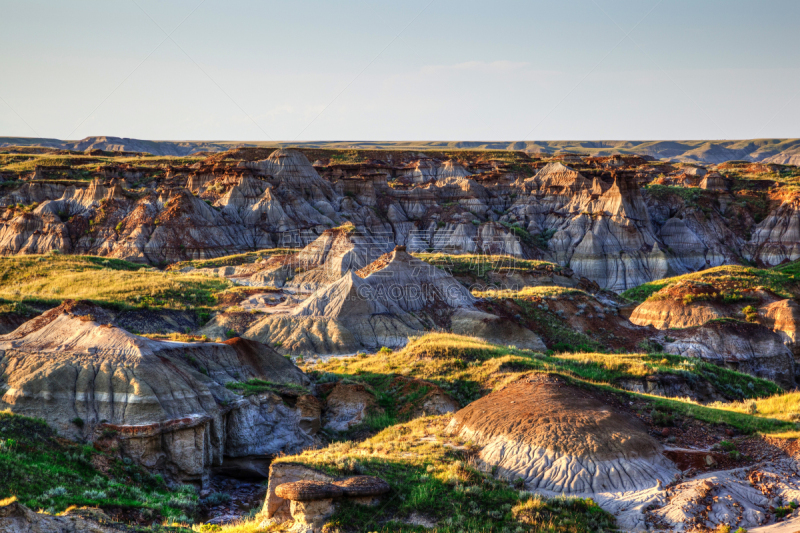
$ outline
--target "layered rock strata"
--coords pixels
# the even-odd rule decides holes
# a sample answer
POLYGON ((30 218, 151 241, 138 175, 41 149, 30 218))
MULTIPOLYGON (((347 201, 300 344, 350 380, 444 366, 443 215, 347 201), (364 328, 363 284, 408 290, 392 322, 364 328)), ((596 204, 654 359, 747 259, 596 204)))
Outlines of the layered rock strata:
POLYGON ((281 385, 308 385, 308 378, 286 358, 258 342, 237 338, 221 343, 188 343, 151 340, 103 323, 103 310, 89 304, 68 302, 28 322, 0 339, 0 407, 21 415, 42 418, 64 435, 77 440, 106 440, 124 455, 153 470, 184 482, 206 483, 212 467, 223 465, 224 459, 297 451, 314 443, 314 417, 319 428, 319 410, 305 409, 302 395, 288 402, 272 391, 244 397, 225 386, 255 378, 281 385))
POLYGON ((580 171, 561 162, 525 164, 528 170, 540 167, 534 177, 493 160, 469 163, 420 157, 399 162, 388 159, 355 165, 355 176, 341 170, 335 162, 314 167, 300 151, 279 149, 264 159, 226 162, 216 159, 188 167, 103 169, 88 186, 37 176, 0 196, 0 254, 63 252, 100 255, 156 264, 180 260, 209 258, 264 248, 305 246, 330 229, 350 221, 366 241, 387 244, 383 252, 395 245, 406 245, 411 252, 492 253, 552 260, 607 289, 620 291, 655 279, 746 259, 770 266, 800 257, 797 199, 789 195, 779 201, 759 224, 728 189, 725 180, 712 172, 693 185, 703 191, 704 206, 672 194, 652 194, 641 187, 654 176, 637 158, 590 161, 573 158, 580 171))
POLYGON ((536 375, 515 382, 476 401, 456 413, 448 427, 450 431, 475 443, 480 449, 480 461, 498 468, 498 472, 510 479, 522 478, 527 489, 548 495, 578 495, 595 498, 601 506, 616 511, 625 506, 629 512, 620 514, 620 526, 635 529, 642 528, 644 519, 642 512, 646 504, 657 500, 660 487, 672 481, 679 470, 662 453, 662 448, 648 433, 647 428, 632 415, 620 411, 586 391, 554 376, 536 375))

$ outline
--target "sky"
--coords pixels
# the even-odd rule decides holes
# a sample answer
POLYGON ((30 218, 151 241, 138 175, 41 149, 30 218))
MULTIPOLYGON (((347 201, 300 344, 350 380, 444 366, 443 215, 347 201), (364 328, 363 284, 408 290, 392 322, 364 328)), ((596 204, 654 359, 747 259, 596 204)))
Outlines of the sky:
POLYGON ((71 140, 100 135, 159 140, 384 140, 588 140, 723 139, 800 137, 800 2, 793 0, 491 0, 342 0, 338 1, 194 0, 0 0, 0 136, 43 137, 71 140))

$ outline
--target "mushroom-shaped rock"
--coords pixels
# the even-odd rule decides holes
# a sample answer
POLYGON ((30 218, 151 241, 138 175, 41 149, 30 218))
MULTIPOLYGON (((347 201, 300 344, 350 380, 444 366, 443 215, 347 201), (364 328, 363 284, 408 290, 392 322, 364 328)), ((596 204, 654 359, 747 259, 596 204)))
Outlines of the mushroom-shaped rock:
POLYGON ((334 482, 335 485, 341 488, 345 496, 350 497, 359 497, 378 496, 386 493, 390 491, 390 487, 387 482, 379 478, 372 476, 357 476, 334 482))
POLYGON ((337 498, 343 496, 343 489, 335 484, 320 481, 302 480, 299 481, 281 484, 275 488, 276 495, 287 500, 304 502, 337 498))

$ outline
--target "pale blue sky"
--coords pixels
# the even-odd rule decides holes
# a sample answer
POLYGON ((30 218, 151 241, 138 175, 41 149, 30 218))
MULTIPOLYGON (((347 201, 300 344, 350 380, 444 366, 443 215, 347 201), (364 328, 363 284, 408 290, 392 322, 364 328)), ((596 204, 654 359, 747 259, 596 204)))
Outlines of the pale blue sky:
POLYGON ((764 137, 800 137, 800 2, 793 0, 568 0, 532 1, 412 0, 401 1, 111 0, 0 0, 0 136, 35 136, 75 139, 94 134, 153 139, 230 140, 451 140, 712 139, 764 137))

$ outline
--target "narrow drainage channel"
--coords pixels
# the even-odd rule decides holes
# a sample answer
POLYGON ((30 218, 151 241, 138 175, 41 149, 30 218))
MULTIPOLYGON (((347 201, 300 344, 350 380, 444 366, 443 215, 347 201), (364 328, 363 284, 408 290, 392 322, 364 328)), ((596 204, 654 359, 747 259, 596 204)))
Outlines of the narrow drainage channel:
POLYGON ((254 479, 244 480, 221 475, 217 475, 211 478, 210 488, 210 495, 204 498, 214 502, 207 505, 203 505, 199 514, 200 522, 205 523, 220 525, 247 519, 251 513, 256 514, 263 505, 267 491, 267 479, 258 480, 254 479), (230 499, 223 496, 214 497, 215 494, 229 495, 230 499))

